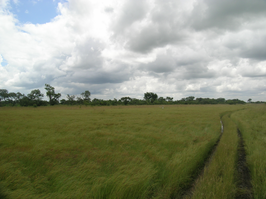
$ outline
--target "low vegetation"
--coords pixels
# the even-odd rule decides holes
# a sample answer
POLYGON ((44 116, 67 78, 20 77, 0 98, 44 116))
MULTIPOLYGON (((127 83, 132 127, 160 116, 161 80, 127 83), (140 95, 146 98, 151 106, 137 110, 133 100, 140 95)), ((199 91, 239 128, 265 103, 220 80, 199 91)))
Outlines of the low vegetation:
MULTIPOLYGON (((193 190, 193 194, 191 198, 196 199, 214 199, 212 198, 230 199, 235 198, 237 186, 236 185, 236 172, 237 152, 238 142, 237 129, 235 123, 229 118, 230 114, 226 114, 222 119, 224 125, 224 129, 223 134, 216 150, 211 158, 210 162, 206 166, 202 175, 197 181, 193 190)), ((189 196, 185 198, 190 198, 189 196)))
MULTIPOLYGON (((69 106, 52 106, 35 108, 29 107, 0 107, 0 194, 9 198, 180 198, 199 173, 199 168, 203 168, 206 159, 208 155, 220 136, 220 113, 242 109, 243 105, 232 106, 226 105, 177 106, 125 106, 103 107, 69 106)), ((225 137, 223 142, 232 141, 225 137)))
MULTIPOLYGON (((230 99, 226 100, 225 98, 209 99, 211 98, 196 98, 193 96, 186 97, 179 100, 173 100, 173 97, 158 97, 157 93, 149 92, 144 93, 143 99, 132 98, 128 96, 117 99, 116 98, 107 100, 99 99, 95 98, 91 100, 91 93, 87 90, 79 95, 73 95, 67 94, 66 99, 59 100, 61 96, 61 93, 56 93, 55 88, 48 84, 45 84, 46 95, 49 99, 49 101, 43 100, 44 94, 38 89, 33 89, 30 93, 26 95, 19 92, 10 92, 5 89, 0 89, 0 106, 31 106, 36 107, 40 106, 57 105, 59 104, 64 105, 75 105, 106 106, 129 105, 162 105, 185 104, 231 104, 229 105, 238 104, 245 104, 245 102, 241 100, 237 99, 230 99)), ((247 102, 252 103, 251 98, 247 102)), ((255 103, 264 103, 259 101, 255 103)))
POLYGON ((236 112, 231 115, 232 118, 236 123, 243 136, 245 144, 246 155, 246 159, 248 167, 251 173, 251 181, 253 190, 254 198, 257 199, 266 198, 266 157, 265 153, 266 139, 266 105, 250 105, 245 109, 241 111, 236 112))

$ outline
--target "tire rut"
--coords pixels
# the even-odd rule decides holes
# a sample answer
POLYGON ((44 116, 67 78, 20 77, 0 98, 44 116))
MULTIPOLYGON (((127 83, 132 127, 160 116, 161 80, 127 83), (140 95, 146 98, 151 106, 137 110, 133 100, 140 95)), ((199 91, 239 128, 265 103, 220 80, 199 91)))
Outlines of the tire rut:
POLYGON ((236 199, 253 199, 253 193, 252 188, 250 171, 247 165, 246 160, 246 154, 244 142, 242 135, 239 129, 237 129, 238 136, 239 138, 237 158, 237 188, 236 199))
POLYGON ((210 151, 203 166, 200 168, 199 169, 198 175, 196 177, 192 182, 190 186, 185 190, 182 196, 183 199, 189 198, 193 196, 193 191, 198 180, 199 179, 204 175, 204 171, 206 167, 207 168, 211 161, 213 156, 214 156, 215 152, 220 141, 223 133, 224 127, 222 121, 220 121, 221 125, 221 133, 218 139, 210 151))

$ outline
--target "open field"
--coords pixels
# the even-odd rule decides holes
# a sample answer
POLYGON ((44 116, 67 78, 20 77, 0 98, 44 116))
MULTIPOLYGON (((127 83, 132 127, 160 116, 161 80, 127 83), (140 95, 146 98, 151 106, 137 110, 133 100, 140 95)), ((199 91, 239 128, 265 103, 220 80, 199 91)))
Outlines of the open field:
POLYGON ((199 199, 203 198, 208 199, 218 198, 225 199, 229 199, 233 198, 236 194, 235 167, 237 159, 237 153, 238 139, 236 131, 236 127, 233 121, 229 117, 229 113, 223 117, 224 131, 218 146, 211 160, 209 165, 205 167, 204 174, 198 180, 193 191, 193 199, 199 199))
POLYGON ((232 118, 236 123, 239 129, 242 133, 245 144, 245 148, 247 153, 246 159, 251 175, 251 181, 253 189, 254 197, 256 199, 266 198, 266 155, 265 151, 266 143, 266 105, 264 104, 262 105, 255 105, 249 106, 245 109, 241 111, 236 112, 231 115, 232 118))
MULTIPOLYGON (((231 117, 224 117, 225 127, 228 137, 222 137, 209 167, 215 163, 215 155, 221 153, 223 157, 230 154, 232 161, 227 161, 229 174, 224 173, 227 177, 222 186, 230 186, 233 195, 235 190, 235 180, 233 174, 235 165, 231 166, 236 159, 236 148, 235 144, 237 136, 236 127, 243 121, 238 118, 244 118, 244 112, 254 106, 240 105, 204 105, 174 106, 158 106, 132 106, 98 107, 61 106, 32 108, 4 107, 0 109, 0 184, 2 196, 6 195, 10 198, 180 198, 191 185, 199 173, 199 168, 203 167, 211 150, 221 135, 220 122, 220 116, 230 112, 231 117), (222 145, 226 148, 219 149, 222 145)), ((217 164, 221 169, 224 164, 218 157, 217 164)), ((245 133, 243 129, 244 140, 249 139, 245 133)), ((254 109, 255 116, 257 111, 254 109)), ((262 129, 266 127, 262 125, 262 129)))

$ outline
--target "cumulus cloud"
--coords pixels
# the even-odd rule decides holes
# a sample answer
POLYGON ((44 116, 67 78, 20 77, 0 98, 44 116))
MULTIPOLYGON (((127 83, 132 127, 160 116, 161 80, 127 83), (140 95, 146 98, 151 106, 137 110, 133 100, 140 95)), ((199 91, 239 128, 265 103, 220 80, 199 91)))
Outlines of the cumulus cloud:
POLYGON ((67 94, 79 94, 85 90, 90 90, 93 97, 109 99, 126 96, 142 98, 144 92, 155 92, 162 96, 172 96, 177 99, 191 95, 198 97, 219 97, 264 100, 266 84, 265 78, 266 74, 265 68, 266 54, 264 45, 266 41, 265 33, 266 5, 265 0, 237 0, 233 1, 207 0, 165 0, 128 0, 124 1, 114 0, 107 1, 103 0, 94 1, 90 0, 70 0, 57 3, 58 15, 48 23, 42 24, 22 24, 12 12, 10 0, 0 0, 0 62, 4 58, 7 64, 0 64, 0 87, 14 92, 19 91, 26 93, 35 88, 43 89, 45 83, 53 85, 63 96, 67 94))
POLYGON ((201 0, 195 2, 193 10, 191 16, 191 23, 192 27, 199 30, 212 28, 232 30, 236 30, 242 26, 242 25, 248 21, 256 20, 256 18, 261 17, 265 17, 266 2, 262 0, 256 0, 252 1, 246 0, 237 0, 233 1, 227 0, 222 1, 216 0, 201 0))

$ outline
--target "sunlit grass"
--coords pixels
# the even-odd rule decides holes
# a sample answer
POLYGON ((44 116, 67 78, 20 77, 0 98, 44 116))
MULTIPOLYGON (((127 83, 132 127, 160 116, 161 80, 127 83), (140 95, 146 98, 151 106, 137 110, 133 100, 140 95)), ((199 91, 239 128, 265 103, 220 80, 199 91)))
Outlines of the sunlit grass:
POLYGON ((205 167, 203 175, 197 180, 195 187, 193 191, 193 199, 202 198, 207 199, 211 199, 215 198, 220 199, 229 199, 234 198, 236 191, 236 182, 235 175, 236 177, 236 172, 235 168, 237 159, 237 151, 238 141, 237 130, 236 126, 233 121, 228 117, 229 113, 222 118, 224 126, 224 131, 220 141, 212 158, 211 159, 209 164, 205 167))
POLYGON ((247 154, 246 158, 248 166, 251 172, 252 183, 254 195, 254 198, 257 199, 266 198, 266 157, 265 153, 266 141, 266 107, 263 103, 263 105, 251 105, 246 109, 232 114, 232 118, 236 121, 241 132, 242 132, 246 150, 247 154))
POLYGON ((220 113, 238 109, 243 106, 215 105, 205 106, 165 106, 163 110, 161 106, 97 107, 62 106, 30 108, 0 108, 0 185, 2 192, 12 198, 167 198, 180 196, 187 185, 191 183, 193 177, 199 166, 203 165, 206 156, 217 140, 220 134, 220 113))

